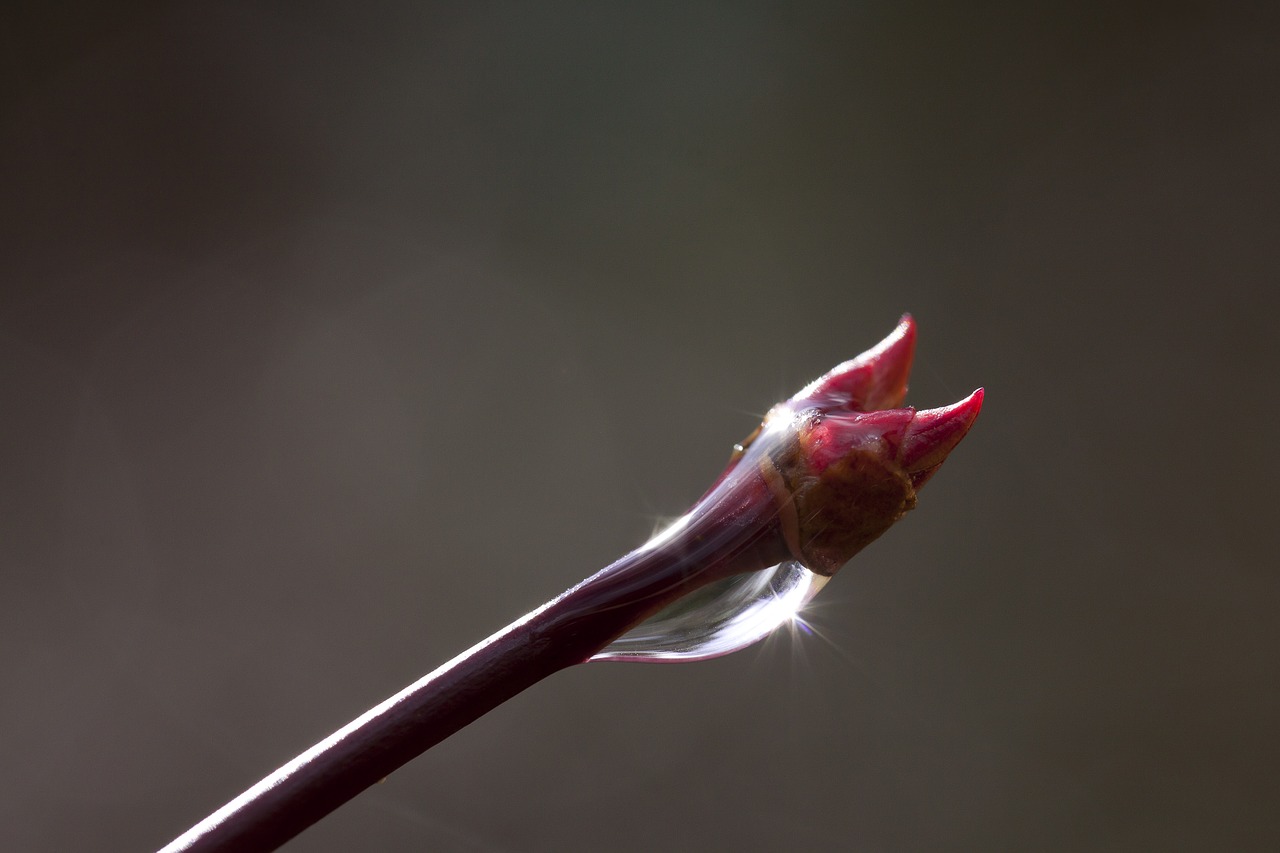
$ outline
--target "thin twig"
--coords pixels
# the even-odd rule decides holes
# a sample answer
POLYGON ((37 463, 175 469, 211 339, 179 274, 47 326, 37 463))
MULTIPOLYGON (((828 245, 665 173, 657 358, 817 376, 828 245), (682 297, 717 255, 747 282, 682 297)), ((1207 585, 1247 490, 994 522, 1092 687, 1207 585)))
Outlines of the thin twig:
POLYGON ((636 551, 460 655, 356 719, 275 771, 171 843, 164 851, 272 850, 419 754, 543 678, 589 658, 626 630, 690 591, 719 578, 763 569, 791 558, 771 501, 750 494, 761 486, 742 481, 732 493, 742 505, 736 513, 704 513, 659 547, 636 551))
POLYGON ((712 582, 796 560, 817 574, 830 575, 915 505, 916 493, 970 428, 982 403, 981 390, 955 406, 919 412, 901 405, 915 340, 914 321, 905 316, 896 331, 877 347, 840 366, 771 411, 758 431, 737 447, 722 478, 670 530, 422 678, 310 748, 174 840, 161 851, 254 851, 274 849, 427 749, 543 678, 589 659, 615 639, 671 603, 712 582))

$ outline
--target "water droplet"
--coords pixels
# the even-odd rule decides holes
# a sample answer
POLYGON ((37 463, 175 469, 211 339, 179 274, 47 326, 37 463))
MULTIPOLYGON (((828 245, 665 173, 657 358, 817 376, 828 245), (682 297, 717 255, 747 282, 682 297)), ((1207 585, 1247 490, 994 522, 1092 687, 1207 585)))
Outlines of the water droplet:
POLYGON ((703 660, 728 654, 756 643, 790 620, 830 579, 810 571, 797 562, 787 561, 767 570, 736 576, 710 584, 677 601, 619 638, 591 659, 598 661, 629 661, 674 662, 703 660))

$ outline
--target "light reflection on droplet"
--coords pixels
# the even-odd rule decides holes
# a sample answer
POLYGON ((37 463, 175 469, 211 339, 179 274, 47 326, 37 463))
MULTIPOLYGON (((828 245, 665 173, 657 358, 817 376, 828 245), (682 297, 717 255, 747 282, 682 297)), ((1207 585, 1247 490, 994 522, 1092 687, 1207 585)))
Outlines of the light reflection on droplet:
POLYGON ((827 583, 828 577, 815 574, 793 560, 767 570, 733 577, 708 585, 679 600, 618 639, 591 659, 598 661, 682 662, 708 659, 731 653, 756 643, 787 623, 806 631, 807 626, 796 614, 827 583))

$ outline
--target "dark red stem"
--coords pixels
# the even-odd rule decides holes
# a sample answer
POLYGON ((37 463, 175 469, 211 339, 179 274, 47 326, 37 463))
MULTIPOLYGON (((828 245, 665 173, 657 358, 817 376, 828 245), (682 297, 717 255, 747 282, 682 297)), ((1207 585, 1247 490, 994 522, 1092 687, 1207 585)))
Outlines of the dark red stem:
POLYGON ((659 544, 637 550, 419 680, 289 762, 172 842, 164 851, 254 851, 275 849, 399 767, 533 684, 562 669, 586 661, 620 635, 671 602, 708 582, 735 574, 762 570, 792 557, 776 520, 777 506, 765 482, 752 475, 700 503, 689 515, 689 523, 659 544))

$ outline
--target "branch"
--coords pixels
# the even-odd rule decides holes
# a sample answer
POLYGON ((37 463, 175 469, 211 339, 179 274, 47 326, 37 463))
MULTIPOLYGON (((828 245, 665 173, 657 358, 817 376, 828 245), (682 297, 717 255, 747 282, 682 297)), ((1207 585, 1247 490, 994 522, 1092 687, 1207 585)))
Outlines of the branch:
POLYGON ((831 371, 770 411, 757 431, 736 448, 726 470, 708 492, 671 529, 382 702, 275 771, 170 843, 162 852, 273 850, 370 786, 496 706, 557 671, 587 661, 624 633, 688 594, 714 582, 762 571, 794 559, 816 574, 829 576, 916 505, 916 491, 931 477, 976 419, 983 398, 981 389, 954 406, 917 412, 901 406, 914 349, 915 324, 905 316, 895 331, 877 347, 831 371))

